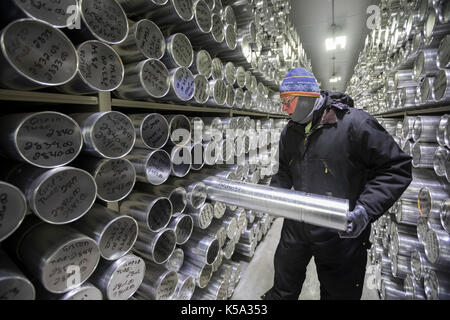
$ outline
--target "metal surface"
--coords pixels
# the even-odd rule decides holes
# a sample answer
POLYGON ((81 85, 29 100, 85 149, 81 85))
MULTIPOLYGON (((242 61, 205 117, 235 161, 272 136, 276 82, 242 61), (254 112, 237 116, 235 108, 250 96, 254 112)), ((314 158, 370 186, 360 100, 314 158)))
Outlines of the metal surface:
POLYGON ((299 221, 303 221, 314 225, 327 227, 338 230, 346 230, 348 207, 348 201, 307 194, 290 190, 284 190, 258 185, 253 185, 212 177, 202 180, 207 186, 208 197, 212 200, 219 201, 239 206, 247 209, 251 209, 277 216, 299 221))
POLYGON ((160 230, 159 232, 152 232, 142 228, 139 231, 139 235, 133 250, 141 256, 157 264, 162 264, 166 263, 174 251, 176 244, 176 236, 174 231, 168 228, 160 230))
POLYGON ((439 47, 436 61, 437 67, 442 69, 445 68, 450 68, 450 35, 446 35, 442 40, 439 47))
POLYGON ((450 70, 446 69, 443 69, 438 72, 436 76, 434 81, 432 95, 434 100, 437 101, 446 101, 450 100, 450 70))
POLYGON ((97 198, 106 202, 112 202, 121 201, 129 195, 135 186, 136 174, 134 167, 131 162, 125 159, 103 159, 83 156, 85 157, 79 157, 73 165, 86 171, 92 175, 97 186, 97 198))
POLYGON ((188 68, 192 65, 194 57, 192 46, 190 41, 186 35, 182 33, 175 33, 166 39, 166 51, 161 61, 166 65, 168 69, 173 69, 181 67, 188 68))
POLYGON ((185 23, 192 20, 194 16, 193 7, 193 0, 169 0, 166 5, 161 7, 155 8, 146 12, 146 17, 155 20, 158 24, 163 25, 169 25, 176 24, 185 23))
POLYGON ((136 172, 136 180, 140 182, 148 183, 154 185, 159 185, 163 184, 167 180, 170 175, 170 157, 166 151, 160 149, 151 151, 149 150, 138 149, 134 149, 131 153, 126 156, 126 159, 130 161, 134 165, 136 172))
POLYGON ((190 68, 193 74, 199 74, 204 76, 208 79, 210 78, 212 71, 212 59, 208 51, 204 50, 200 50, 195 52, 194 56, 193 63, 190 68))
POLYGON ((136 134, 136 141, 135 146, 139 148, 155 149, 159 149, 163 148, 166 144, 169 138, 169 125, 165 117, 157 113, 153 113, 149 114, 134 114, 129 116, 134 125, 136 134))
POLYGON ((413 138, 415 142, 437 143, 436 132, 440 122, 441 117, 437 116, 418 116, 415 120, 413 128, 412 138, 413 138))
POLYGON ((439 69, 437 66, 436 62, 438 51, 437 49, 427 49, 421 51, 418 56, 415 63, 413 72, 414 74, 414 78, 417 80, 425 76, 432 76, 436 75, 436 74, 439 69))
POLYGON ((178 216, 173 218, 171 222, 169 223, 168 228, 173 230, 176 236, 176 243, 177 245, 181 245, 187 242, 189 239, 193 231, 194 225, 193 219, 191 215, 186 214, 182 214, 178 216))
POLYGON ((450 150, 445 147, 439 147, 436 151, 434 161, 434 170, 436 174, 437 175, 441 177, 449 177, 449 172, 450 166, 449 168, 450 158, 450 150))
POLYGON ((39 300, 62 300, 71 301, 94 300, 103 300, 103 294, 99 289, 88 282, 84 282, 82 285, 66 293, 62 294, 54 294, 50 293, 44 289, 42 289, 43 292, 39 292, 38 297, 39 300))
POLYGON ((34 300, 36 295, 34 285, 30 281, 14 263, 3 251, 0 251, 0 300, 34 300))
POLYGON ((95 240, 99 248, 102 258, 109 260, 116 260, 127 254, 133 248, 138 236, 138 223, 131 216, 122 215, 96 203, 85 216, 70 225, 75 229, 95 240))
POLYGON ((124 66, 120 57, 114 49, 100 41, 96 40, 90 40, 79 45, 77 51, 79 58, 79 66, 77 74, 70 82, 58 87, 60 91, 71 94, 92 94, 98 92, 110 92, 116 90, 123 82, 125 73, 124 66))
POLYGON ((214 237, 206 237, 201 234, 193 232, 190 238, 182 247, 185 253, 185 256, 191 259, 200 261, 203 263, 211 265, 215 260, 219 252, 219 244, 218 240, 214 237))
POLYGON ((75 77, 78 67, 78 58, 76 50, 71 41, 59 30, 46 23, 30 19, 15 20, 1 31, 0 40, 1 44, 0 66, 1 64, 0 82, 1 86, 11 89, 20 90, 33 90, 50 86, 56 86, 65 84, 75 77))
POLYGON ((210 87, 209 95, 210 97, 206 104, 206 105, 210 106, 221 107, 225 105, 226 101, 227 92, 227 88, 225 83, 222 79, 218 79, 216 80, 210 80, 209 83, 209 89, 210 87))
POLYGON ((450 133, 447 129, 447 128, 449 124, 449 116, 447 115, 443 115, 440 120, 439 123, 438 127, 436 131, 436 137, 437 143, 441 146, 446 146, 446 136, 450 133))
POLYGON ((412 158, 413 156, 412 164, 414 168, 422 168, 422 169, 426 168, 433 169, 434 167, 434 156, 438 147, 437 144, 427 143, 423 143, 415 142, 412 148, 412 158))
POLYGON ((123 62, 126 64, 142 61, 148 59, 161 59, 164 55, 166 48, 166 44, 165 39, 159 27, 153 22, 147 19, 143 19, 138 21, 131 26, 129 34, 125 41, 120 44, 113 47, 122 58, 123 62))
POLYGON ((170 300, 175 292, 176 286, 177 288, 178 278, 176 271, 168 271, 163 267, 147 261, 146 266, 146 270, 144 280, 137 292, 138 294, 147 299, 154 300, 170 300))
POLYGON ((141 14, 142 14, 153 9, 156 9, 168 3, 168 0, 118 0, 118 1, 129 16, 135 16, 141 14))
POLYGON ((134 218, 140 225, 139 231, 146 230, 154 232, 159 232, 167 226, 172 216, 172 205, 169 199, 164 197, 159 197, 134 191, 128 198, 120 203, 120 213, 128 215, 134 218))
POLYGON ((450 229, 450 200, 448 199, 445 200, 441 202, 440 212, 440 216, 441 224, 444 230, 450 233, 449 231, 450 229))
POLYGON ((171 175, 180 178, 185 177, 189 172, 191 168, 192 159, 191 152, 190 148, 186 147, 174 146, 167 146, 165 149, 170 156, 170 167, 171 175))
POLYGON ((179 273, 178 274, 178 281, 176 289, 173 298, 173 300, 191 300, 193 294, 195 289, 195 279, 193 276, 189 276, 179 273))
POLYGON ((167 183, 177 187, 184 187, 187 193, 186 195, 187 201, 189 206, 195 209, 198 209, 203 206, 206 200, 207 195, 206 194, 206 187, 204 183, 196 181, 192 181, 187 179, 179 179, 175 180, 172 180, 167 183))
POLYGON ((186 209, 186 213, 190 215, 193 219, 194 226, 200 228, 200 229, 204 229, 208 228, 212 221, 214 214, 214 207, 209 203, 204 203, 200 208, 196 209, 189 207, 186 209))
POLYGON ((184 187, 174 187, 169 185, 153 186, 143 183, 139 183, 135 186, 137 190, 151 194, 155 196, 164 197, 168 198, 171 201, 173 209, 173 217, 179 216, 180 214, 184 212, 187 205, 187 193, 184 187))
POLYGON ((178 114, 180 115, 175 115, 165 116, 169 123, 169 130, 170 134, 168 143, 171 145, 183 146, 187 146, 191 139, 192 128, 189 120, 186 116, 178 114))
POLYGON ((169 71, 163 63, 155 59, 149 59, 139 62, 125 65, 125 77, 123 83, 115 92, 116 96, 122 99, 133 100, 147 100, 164 97, 168 94, 170 87, 169 71))
POLYGON ((182 249, 180 248, 176 248, 171 255, 164 265, 164 266, 167 270, 172 271, 178 272, 183 264, 184 260, 184 253, 182 249))
POLYGON ((145 263, 143 259, 132 254, 128 254, 115 261, 109 261, 101 260, 96 270, 90 278, 89 280, 101 290, 105 298, 109 300, 128 300, 138 289, 143 281, 146 267, 145 263))
POLYGON ((181 274, 187 276, 191 276, 195 279, 195 283, 198 287, 202 288, 206 287, 210 280, 212 275, 212 266, 201 262, 197 260, 187 257, 184 262, 182 267, 179 272, 181 274))
POLYGON ((204 105, 209 99, 209 95, 210 91, 209 87, 209 83, 206 77, 202 75, 198 74, 194 76, 194 96, 192 102, 195 104, 204 105))
POLYGON ((98 157, 110 159, 118 159, 124 157, 131 151, 135 144, 136 136, 132 122, 125 114, 115 111, 107 111, 109 112, 87 113, 73 114, 72 117, 80 125, 84 143, 82 152, 98 157))
POLYGON ((60 113, 46 112, 15 114, 4 116, 0 118, 0 124, 3 133, 0 139, 0 144, 2 148, 2 152, 11 158, 42 168, 52 168, 62 166, 71 162, 77 157, 81 150, 83 143, 80 126, 72 119, 66 115, 60 113))
POLYGON ((426 256, 431 263, 436 265, 445 266, 450 265, 450 239, 449 234, 445 231, 429 229, 426 236, 425 243, 425 252, 426 256))
POLYGON ((0 182, 0 242, 4 240, 14 233, 20 225, 25 217, 28 208, 27 205, 27 201, 23 193, 18 188, 11 184, 1 181, 0 182))
POLYGON ((77 220, 87 213, 94 203, 96 198, 97 187, 92 176, 85 171, 76 168, 68 167, 63 167, 47 170, 25 165, 20 165, 13 168, 7 175, 6 181, 12 183, 20 189, 24 194, 27 200, 29 208, 41 219, 46 222, 52 224, 66 224, 77 220))
POLYGON ((441 272, 430 270, 425 273, 424 282, 425 292, 427 300, 450 300, 450 292, 447 290, 450 286, 447 275, 441 272))

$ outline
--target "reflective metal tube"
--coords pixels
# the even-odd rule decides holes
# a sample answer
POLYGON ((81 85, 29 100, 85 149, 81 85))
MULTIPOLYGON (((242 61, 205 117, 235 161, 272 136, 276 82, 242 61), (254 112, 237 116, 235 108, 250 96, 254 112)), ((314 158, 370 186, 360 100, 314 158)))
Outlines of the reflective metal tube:
POLYGON ((194 225, 193 219, 191 215, 183 214, 182 214, 178 216, 173 218, 173 219, 169 224, 168 228, 173 230, 175 232, 176 238, 176 243, 179 245, 186 243, 189 239, 193 231, 194 225))
POLYGON ((176 248, 173 252, 169 258, 164 264, 164 266, 167 270, 172 271, 178 272, 183 264, 184 260, 184 253, 182 249, 180 248, 176 248))
POLYGON ((190 121, 186 116, 182 115, 168 115, 165 116, 169 123, 170 132, 168 144, 170 145, 185 146, 190 142, 191 138, 192 131, 192 127, 190 121))
POLYGON ((448 289, 450 285, 447 274, 437 271, 432 270, 428 270, 425 275, 424 280, 425 293, 428 300, 450 300, 450 293, 448 289))
POLYGON ((178 216, 185 211, 187 204, 187 194, 186 190, 182 187, 175 187, 168 185, 153 186, 148 184, 143 183, 139 183, 135 186, 137 190, 156 196, 168 198, 172 204, 173 212, 172 216, 174 217, 178 216))
POLYGON ((450 265, 450 239, 449 234, 445 231, 429 229, 425 240, 425 253, 429 261, 433 264, 442 266, 446 266, 450 265))
POLYGON ((404 282, 404 289, 406 296, 407 300, 425 300, 425 293, 423 285, 415 280, 412 276, 408 274, 405 279, 404 282))
POLYGON ((258 185, 254 185, 231 181, 213 177, 202 180, 207 186, 208 199, 220 201, 231 204, 269 214, 299 221, 303 221, 314 225, 327 227, 342 231, 346 230, 348 207, 348 201, 313 195, 307 195, 300 192, 289 190, 284 190, 258 185))
POLYGON ((194 94, 193 98, 192 103, 196 104, 203 105, 209 100, 209 95, 210 91, 209 87, 209 83, 206 77, 202 75, 198 74, 194 76, 194 94))
POLYGON ((195 52, 194 56, 193 63, 190 68, 193 74, 199 74, 205 76, 208 80, 211 76, 212 70, 212 59, 208 51, 204 50, 200 50, 195 52))
POLYGON ((403 285, 388 281, 384 279, 383 279, 381 284, 381 288, 380 295, 382 300, 401 300, 405 299, 406 295, 404 291, 403 285))
POLYGON ((146 17, 154 20, 160 25, 168 25, 184 23, 188 22, 192 20, 194 16, 193 7, 193 2, 190 0, 169 0, 165 5, 146 12, 146 17))
POLYGON ((441 202, 440 212, 440 216, 441 224, 444 230, 450 233, 449 231, 450 229, 450 200, 448 199, 445 200, 441 202))
POLYGON ((418 116, 415 120, 413 128, 413 132, 412 137, 415 142, 420 142, 437 143, 436 132, 439 126, 440 121, 442 117, 436 116, 418 116))
POLYGON ((23 221, 28 210, 27 201, 22 191, 13 185, 2 181, 0 181, 0 203, 1 207, 0 214, 0 242, 4 240, 14 233, 23 221))
POLYGON ((118 0, 118 1, 129 16, 133 16, 141 14, 158 8, 167 4, 169 0, 118 0))
POLYGON ((414 168, 425 168, 434 169, 434 156, 438 147, 438 144, 426 143, 421 143, 417 142, 413 145, 412 154, 413 159, 412 164, 414 168))
POLYGON ((195 278, 195 283, 198 287, 202 288, 206 287, 210 280, 212 275, 212 266, 201 262, 194 259, 187 257, 184 262, 182 267, 179 272, 181 274, 187 276, 191 276, 195 278))
MULTIPOLYGON (((206 200, 206 187, 204 183, 196 181, 189 180, 185 178, 186 179, 171 179, 168 183, 168 185, 172 185, 178 187, 180 186, 185 188, 187 193, 187 201, 189 206, 195 209, 202 207, 206 200)), ((189 178, 192 174, 187 177, 189 178)))
POLYGON ((200 228, 200 229, 204 229, 208 228, 211 223, 213 218, 214 210, 213 206, 209 203, 204 203, 200 208, 196 209, 189 207, 186 209, 186 213, 190 215, 193 218, 194 226, 200 228))
POLYGON ((173 296, 173 300, 191 300, 193 294, 195 289, 195 279, 193 276, 189 276, 179 273, 178 274, 178 281, 177 286, 175 292, 173 296))
POLYGON ((436 62, 438 51, 437 49, 425 49, 420 52, 416 60, 413 71, 415 80, 419 80, 421 77, 428 76, 432 76, 436 75, 436 74, 439 69, 437 66, 436 62))
POLYGON ((440 146, 436 151, 434 159, 434 170, 436 174, 437 175, 441 177, 450 177, 449 175, 450 173, 449 169, 450 169, 449 165, 450 161, 450 150, 445 147, 440 146))
POLYGON ((95 286, 88 282, 84 282, 82 285, 67 292, 63 294, 53 294, 44 289, 38 284, 38 300, 61 300, 76 301, 89 300, 96 301, 103 300, 103 295, 101 291, 95 286))
POLYGON ((158 149, 163 148, 166 144, 169 138, 169 125, 165 117, 159 114, 155 113, 149 114, 134 114, 129 116, 135 128, 136 134, 136 141, 135 146, 139 148, 158 149))
POLYGON ((126 159, 130 161, 134 165, 136 172, 136 177, 137 181, 147 183, 154 185, 161 185, 167 180, 170 175, 170 157, 166 151, 158 149, 153 151, 141 149, 134 149, 131 153, 126 156, 126 159))
POLYGON ((4 252, 0 250, 0 300, 34 300, 36 295, 34 286, 31 282, 4 252))
POLYGON ((190 148, 186 147, 174 146, 168 146, 164 148, 170 156, 170 174, 175 177, 182 178, 188 174, 191 168, 192 159, 191 152, 190 148))
POLYGON ((450 100, 450 70, 448 69, 441 69, 437 74, 434 81, 433 86, 432 96, 435 101, 440 102, 438 101, 446 102, 450 100))
POLYGON ((450 124, 449 121, 449 115, 443 115, 440 120, 439 123, 436 133, 436 139, 437 141, 440 146, 446 146, 446 138, 447 132, 450 133, 450 131, 447 130, 447 126, 450 124))
POLYGON ((192 65, 193 61, 194 55, 191 43, 187 36, 182 33, 175 33, 166 39, 166 52, 161 61, 166 65, 168 69, 173 69, 181 67, 188 68, 192 65))
POLYGON ((437 67, 442 69, 445 68, 450 68, 450 35, 446 35, 442 40, 439 47, 438 51, 437 60, 436 58, 437 67))
POLYGON ((204 288, 196 288, 192 297, 193 300, 224 300, 227 295, 227 286, 224 280, 214 275, 211 279, 208 285, 204 288))
POLYGON ((143 281, 137 292, 141 296, 147 299, 154 300, 170 300, 175 292, 177 285, 178 281, 178 277, 176 272, 167 270, 162 266, 150 262, 146 262, 146 267, 145 276, 143 281))
POLYGON ((214 237, 206 236, 193 232, 190 238, 182 247, 185 253, 185 255, 191 259, 195 259, 200 261, 203 263, 211 265, 215 260, 219 252, 219 244, 218 240, 214 237))
POLYGON ((160 232, 152 232, 143 228, 139 229, 139 235, 133 250, 136 253, 141 256, 147 260, 159 265, 166 263, 174 251, 176 246, 176 236, 173 230, 167 228, 159 231, 160 232))

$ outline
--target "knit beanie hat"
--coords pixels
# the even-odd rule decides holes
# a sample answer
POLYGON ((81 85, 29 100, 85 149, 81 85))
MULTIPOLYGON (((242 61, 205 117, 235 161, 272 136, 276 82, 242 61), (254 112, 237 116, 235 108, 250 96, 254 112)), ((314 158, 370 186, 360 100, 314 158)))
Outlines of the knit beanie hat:
POLYGON ((303 68, 295 68, 291 69, 282 82, 280 89, 280 96, 293 96, 316 97, 320 97, 320 89, 314 75, 303 68))

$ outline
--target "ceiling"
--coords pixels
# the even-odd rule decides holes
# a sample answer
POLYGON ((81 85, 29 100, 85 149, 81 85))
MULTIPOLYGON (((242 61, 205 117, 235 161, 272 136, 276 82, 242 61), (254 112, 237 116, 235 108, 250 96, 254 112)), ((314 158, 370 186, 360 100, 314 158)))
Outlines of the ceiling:
POLYGON ((313 72, 318 81, 321 82, 321 89, 337 91, 345 91, 348 83, 353 73, 354 68, 357 62, 360 51, 364 48, 364 43, 366 36, 370 31, 366 26, 366 22, 369 16, 367 9, 370 5, 379 3, 379 0, 335 0, 335 22, 338 27, 334 36, 347 35, 347 44, 345 50, 326 51, 325 46, 325 39, 332 37, 332 0, 290 0, 292 5, 292 20, 300 36, 301 41, 306 52, 312 63, 313 72), (335 65, 336 76, 341 77, 341 81, 337 83, 333 84, 329 82, 333 71, 333 53, 336 56, 335 65))

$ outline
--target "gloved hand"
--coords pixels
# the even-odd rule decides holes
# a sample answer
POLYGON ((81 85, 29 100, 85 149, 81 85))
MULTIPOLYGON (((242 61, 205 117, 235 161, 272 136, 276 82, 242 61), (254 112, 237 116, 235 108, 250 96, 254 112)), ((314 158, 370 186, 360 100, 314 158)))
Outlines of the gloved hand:
POLYGON ((370 222, 370 219, 364 207, 360 205, 356 205, 355 209, 348 214, 348 221, 347 230, 344 232, 339 232, 340 238, 356 238, 360 235, 370 222))

